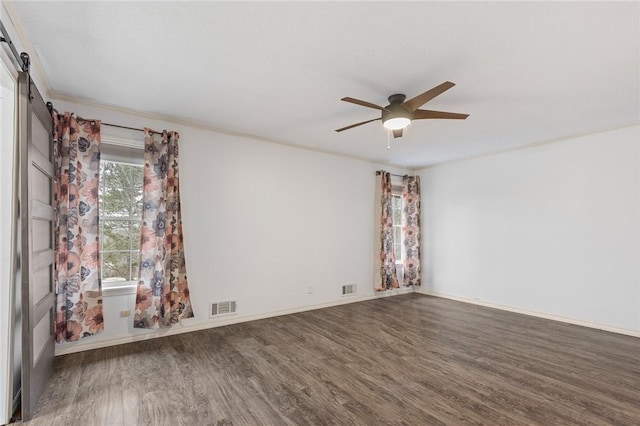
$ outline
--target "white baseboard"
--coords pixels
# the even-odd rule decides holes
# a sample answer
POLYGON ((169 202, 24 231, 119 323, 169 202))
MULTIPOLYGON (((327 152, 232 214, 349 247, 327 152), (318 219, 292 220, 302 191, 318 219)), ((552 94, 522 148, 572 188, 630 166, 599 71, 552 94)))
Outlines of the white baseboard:
POLYGON ((414 292, 421 294, 442 298, 493 308, 516 313, 557 321, 606 331, 640 338, 640 332, 636 331, 609 326, 571 318, 563 317, 514 307, 486 302, 480 300, 461 297, 418 289, 414 292))
MULTIPOLYGON (((102 340, 92 341, 91 337, 76 342, 64 343, 56 345, 55 355, 58 356, 116 345, 140 341, 185 333, 245 322, 325 308, 403 294, 415 292, 413 287, 385 291, 363 296, 345 296, 338 300, 326 303, 294 308, 261 314, 244 316, 230 316, 189 324, 179 324, 172 327, 151 332, 141 330, 139 334, 130 334, 102 340)), ((184 322, 191 322, 190 318, 184 322)))

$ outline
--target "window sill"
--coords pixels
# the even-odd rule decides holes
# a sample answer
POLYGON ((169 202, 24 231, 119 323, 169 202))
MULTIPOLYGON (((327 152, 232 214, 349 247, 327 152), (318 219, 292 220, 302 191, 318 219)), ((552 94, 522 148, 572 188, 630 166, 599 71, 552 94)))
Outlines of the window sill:
POLYGON ((103 285, 102 292, 102 297, 109 297, 127 295, 132 295, 136 294, 137 290, 137 284, 133 282, 128 282, 126 283, 121 283, 117 285, 113 285, 107 286, 103 285))

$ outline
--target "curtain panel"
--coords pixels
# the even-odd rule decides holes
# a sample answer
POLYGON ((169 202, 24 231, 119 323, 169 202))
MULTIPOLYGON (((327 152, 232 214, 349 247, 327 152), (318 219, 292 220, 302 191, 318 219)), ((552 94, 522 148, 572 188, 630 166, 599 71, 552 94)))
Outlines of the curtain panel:
POLYGON ((377 236, 375 246, 375 262, 374 287, 375 291, 383 291, 399 287, 395 262, 393 230, 392 191, 391 176, 389 172, 382 171, 376 178, 376 216, 375 221, 377 229, 377 236))
POLYGON ((184 252, 179 182, 178 149, 179 133, 164 131, 161 135, 145 127, 145 158, 143 192, 143 209, 140 251, 140 268, 134 320, 134 328, 156 328, 170 326, 184 319, 193 317, 187 280, 184 252))
POLYGON ((403 176, 403 229, 404 251, 404 273, 403 286, 419 286, 421 282, 420 247, 420 239, 421 235, 420 228, 420 176, 403 176))
POLYGON ((54 159, 54 206, 55 270, 54 278, 57 298, 56 311, 56 342, 73 341, 104 331, 102 301, 98 212, 99 170, 101 137, 99 120, 84 120, 76 118, 70 113, 59 114, 54 111, 53 116, 55 130, 53 151, 54 159))

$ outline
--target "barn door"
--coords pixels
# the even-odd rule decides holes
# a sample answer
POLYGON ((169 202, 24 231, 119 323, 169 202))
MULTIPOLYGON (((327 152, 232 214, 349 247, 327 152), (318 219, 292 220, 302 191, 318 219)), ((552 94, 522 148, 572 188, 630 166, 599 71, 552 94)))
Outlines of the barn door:
POLYGON ((38 399, 47 382, 51 372, 54 358, 54 329, 55 299, 53 282, 54 266, 53 207, 52 118, 41 96, 27 73, 23 72, 19 74, 18 133, 20 152, 20 187, 19 196, 21 247, 20 255, 22 283, 22 390, 21 395, 22 420, 28 420, 35 414, 38 399))

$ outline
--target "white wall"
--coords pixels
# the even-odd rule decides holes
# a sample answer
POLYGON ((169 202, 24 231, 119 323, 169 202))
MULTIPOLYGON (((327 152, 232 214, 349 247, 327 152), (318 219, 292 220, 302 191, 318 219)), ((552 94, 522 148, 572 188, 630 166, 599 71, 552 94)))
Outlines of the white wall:
MULTIPOLYGON (((101 108, 53 101, 59 111, 73 111, 86 118, 96 118, 110 123, 176 130, 181 134, 181 184, 187 270, 196 319, 183 320, 184 327, 193 329, 231 320, 246 319, 373 297, 373 219, 375 171, 383 166, 363 161, 305 150, 168 123, 101 108), (238 315, 208 320, 209 303, 229 299, 238 300, 238 315), (357 283, 357 296, 341 296, 341 285, 357 283)), ((132 318, 119 318, 121 309, 134 309, 135 295, 105 297, 105 332, 76 343, 57 345, 58 354, 99 345, 130 340, 148 332, 131 329, 132 318)), ((103 132, 113 134, 115 130, 104 125, 103 132)), ((403 173, 407 170, 387 168, 390 172, 403 173)), ((142 138, 142 134, 133 132, 133 137, 142 138)))
POLYGON ((640 333, 640 126, 635 126, 486 157, 446 164, 421 171, 425 254, 423 262, 424 285, 422 291, 491 303, 640 333))

